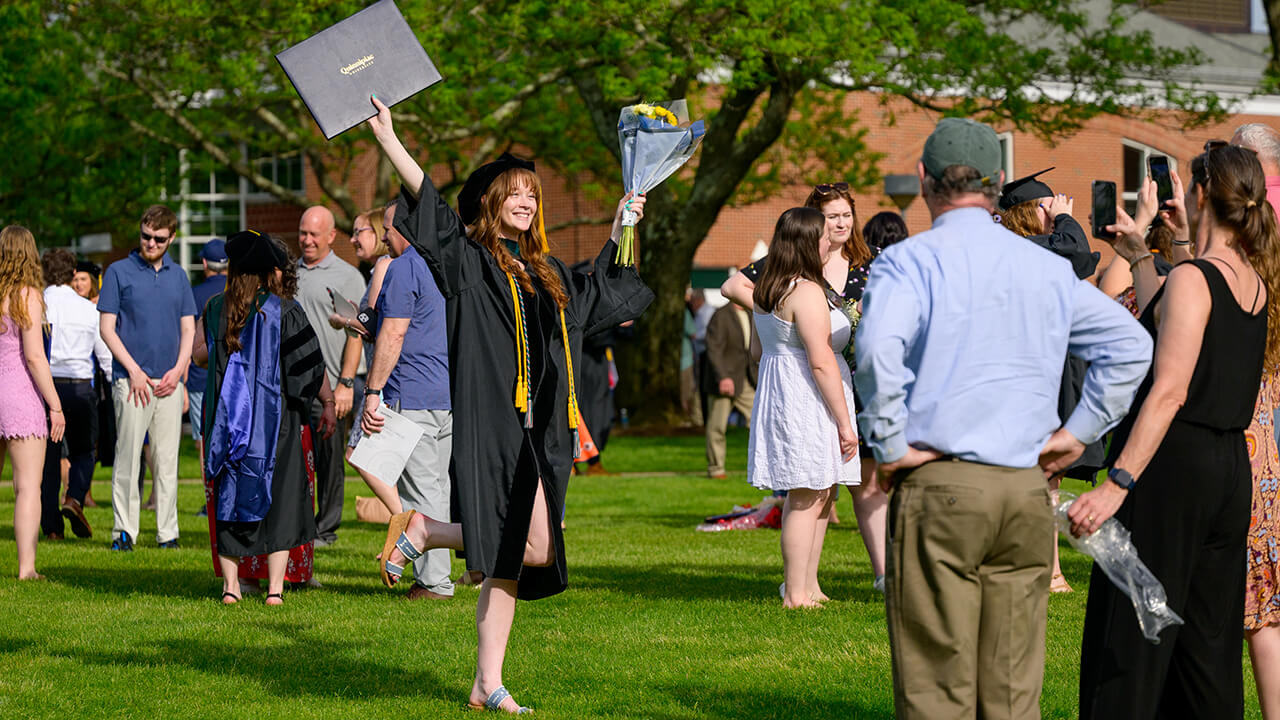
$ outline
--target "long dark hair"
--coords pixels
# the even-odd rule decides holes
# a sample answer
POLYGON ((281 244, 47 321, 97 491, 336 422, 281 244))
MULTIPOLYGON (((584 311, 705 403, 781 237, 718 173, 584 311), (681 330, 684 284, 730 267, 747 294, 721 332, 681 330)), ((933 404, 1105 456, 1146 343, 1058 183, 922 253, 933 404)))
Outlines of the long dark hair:
POLYGON ((810 280, 825 289, 825 282, 823 277, 820 244, 826 221, 822 211, 809 207, 788 209, 779 217, 769 249, 768 260, 753 290, 753 303, 767 312, 773 312, 792 289, 792 280, 799 278, 810 280))
POLYGON ((1211 148, 1192 160, 1192 181, 1201 187, 1218 225, 1232 232, 1236 247, 1248 260, 1267 286, 1268 335, 1265 361, 1268 368, 1280 367, 1280 244, 1277 237, 1277 223, 1273 209, 1267 200, 1265 175, 1255 153, 1245 149, 1229 145, 1211 148))
MULTIPOLYGON (((275 268, 255 275, 238 272, 234 264, 229 267, 224 297, 223 311, 226 322, 225 338, 229 354, 242 350, 240 335, 247 323, 250 310, 260 289, 265 289, 285 300, 293 299, 297 286, 296 259, 285 250, 289 260, 278 276, 275 268)), ((275 236, 268 238, 279 248, 287 247, 275 236)))
POLYGON ((831 202, 842 199, 848 202, 852 217, 850 235, 840 251, 851 267, 859 267, 872 260, 872 254, 864 239, 857 215, 855 202, 846 183, 816 185, 805 201, 805 207, 816 209, 824 213, 823 206, 831 202))
POLYGON ((514 168, 501 173, 489 186, 481 202, 480 213, 472 227, 471 238, 485 248, 494 256, 502 270, 511 274, 526 292, 533 293, 533 287, 530 279, 501 241, 499 217, 502 206, 513 191, 522 186, 532 187, 536 195, 537 209, 530 227, 517 238, 509 238, 517 242, 521 259, 538 277, 543 287, 552 297, 559 308, 567 308, 568 298, 559 275, 546 259, 547 255, 542 249, 545 238, 539 234, 543 225, 543 194, 539 179, 534 172, 521 168, 514 168))

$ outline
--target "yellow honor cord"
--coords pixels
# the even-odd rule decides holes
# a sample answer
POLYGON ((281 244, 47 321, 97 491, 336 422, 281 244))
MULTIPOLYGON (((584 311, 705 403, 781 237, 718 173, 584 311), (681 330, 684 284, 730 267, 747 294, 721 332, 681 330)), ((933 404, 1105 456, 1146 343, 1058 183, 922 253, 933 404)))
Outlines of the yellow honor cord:
MULTIPOLYGON (((523 311, 523 304, 518 285, 512 273, 507 273, 510 288, 512 295, 516 329, 517 359, 518 368, 514 402, 515 409, 526 413, 525 427, 532 427, 532 405, 528 339, 523 311)), ((575 446, 578 442, 578 432, 580 412, 576 391, 570 343, 564 310, 560 308, 559 315, 565 356, 568 385, 568 411, 569 425, 575 446)))
POLYGON ((531 412, 530 384, 528 361, 528 343, 519 288, 514 277, 511 273, 507 273, 512 296, 515 320, 518 368, 514 402, 516 409, 525 412, 531 412))
POLYGON ((576 391, 569 339, 564 310, 560 309, 559 314, 565 353, 566 367, 568 379, 568 412, 570 429, 576 434, 580 412, 576 395, 576 391))

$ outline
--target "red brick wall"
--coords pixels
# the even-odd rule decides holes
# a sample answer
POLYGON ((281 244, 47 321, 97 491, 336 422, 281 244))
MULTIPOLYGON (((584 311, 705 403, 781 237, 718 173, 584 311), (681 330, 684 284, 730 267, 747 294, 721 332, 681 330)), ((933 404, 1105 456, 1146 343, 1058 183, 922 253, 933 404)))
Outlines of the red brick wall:
MULTIPOLYGON (((1280 126, 1280 120, 1268 116, 1236 115, 1214 126, 1184 131, 1174 115, 1166 112, 1157 122, 1110 116, 1095 118, 1082 130, 1052 146, 1025 132, 1013 132, 1013 174, 1015 178, 1055 165, 1056 169, 1041 178, 1057 191, 1075 197, 1075 218, 1088 228, 1091 180, 1112 180, 1122 185, 1122 140, 1131 139, 1174 157, 1184 182, 1189 178, 1189 163, 1207 139, 1229 139, 1235 127, 1248 122, 1262 122, 1280 126)), ((778 215, 787 208, 801 204, 810 189, 806 186, 785 187, 769 200, 746 206, 725 208, 695 256, 694 267, 707 268, 737 267, 745 264, 758 241, 768 242, 778 215)), ((883 174, 914 173, 923 145, 938 117, 897 100, 882 106, 877 95, 864 93, 849 96, 848 105, 859 112, 862 124, 868 128, 868 149, 885 154, 878 167, 883 174)), ((545 170, 539 173, 543 183, 548 228, 575 218, 611 216, 613 202, 592 201, 582 190, 572 190, 564 177, 545 170)), ((569 263, 595 256, 608 231, 608 224, 569 226, 549 233, 552 253, 569 263)), ((250 226, 277 233, 296 246, 297 223, 302 211, 289 205, 256 205, 249 210, 250 226)), ((378 157, 371 151, 358 159, 347 186, 362 208, 382 204, 372 197, 378 157)), ((856 213, 861 224, 881 210, 896 210, 878 186, 855 196, 856 213)), ((908 207, 906 218, 909 230, 917 233, 930 225, 927 209, 919 197, 908 207)), ((344 234, 334 245, 340 256, 352 263, 356 261, 344 234)), ((307 195, 318 201, 321 193, 311 170, 307 169, 307 195)), ((1103 253, 1105 265, 1112 253, 1106 244, 1093 240, 1094 248, 1103 253)), ((643 222, 639 230, 640 243, 644 238, 643 222)))
MULTIPOLYGON (((1122 186, 1122 140, 1133 140, 1161 151, 1173 158, 1184 183, 1188 181, 1190 160, 1201 152, 1206 139, 1229 139, 1237 126, 1258 121, 1280 128, 1280 119, 1268 116, 1238 114, 1214 125, 1184 131, 1173 114, 1163 114, 1159 122, 1104 115, 1089 122, 1081 131, 1051 146, 1028 133, 1013 131, 1013 171, 1014 179, 1052 166, 1056 169, 1040 178, 1056 191, 1075 197, 1074 217, 1088 229, 1092 180, 1111 180, 1122 186)), ((892 102, 882 108, 877 98, 865 93, 848 101, 860 111, 863 123, 869 128, 867 142, 870 149, 886 154, 878 166, 883 174, 914 173, 925 140, 935 125, 938 116, 912 108, 904 102, 892 102), (892 128, 883 122, 890 111, 896 116, 892 128)), ((740 265, 758 238, 767 242, 778 214, 788 207, 802 202, 809 188, 801 187, 780 194, 778 199, 742 208, 726 208, 695 257, 695 267, 719 267, 740 265)), ((895 210, 891 201, 877 187, 855 196, 856 211, 860 224, 882 210, 895 210)), ((906 212, 907 226, 912 233, 927 229, 931 223, 923 200, 916 198, 906 212)), ((1091 240, 1095 250, 1102 252, 1104 264, 1113 253, 1102 241, 1091 240)), ((995 127, 1001 132, 1009 128, 995 127)))

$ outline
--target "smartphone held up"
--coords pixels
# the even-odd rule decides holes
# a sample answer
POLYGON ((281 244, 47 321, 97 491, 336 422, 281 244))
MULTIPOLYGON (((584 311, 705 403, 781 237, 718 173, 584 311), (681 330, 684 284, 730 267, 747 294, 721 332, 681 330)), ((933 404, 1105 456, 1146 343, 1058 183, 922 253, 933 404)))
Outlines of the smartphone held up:
POLYGON ((1116 183, 1111 181, 1094 180, 1092 184, 1092 233, 1095 238, 1106 240, 1114 240, 1116 236, 1115 232, 1105 229, 1109 226, 1116 224, 1117 220, 1116 212, 1117 206, 1116 183))
POLYGON ((1160 209, 1168 209, 1170 202, 1173 198, 1173 185, 1169 161, 1166 156, 1153 155, 1148 158, 1148 168, 1150 176, 1157 186, 1157 197, 1160 209))

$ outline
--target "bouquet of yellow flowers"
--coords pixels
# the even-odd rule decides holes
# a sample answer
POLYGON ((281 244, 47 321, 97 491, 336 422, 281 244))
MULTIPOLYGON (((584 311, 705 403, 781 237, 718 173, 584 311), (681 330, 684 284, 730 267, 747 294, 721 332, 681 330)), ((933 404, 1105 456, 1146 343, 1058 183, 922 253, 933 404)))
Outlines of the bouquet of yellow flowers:
MULTIPOLYGON (((662 103, 632 105, 621 109, 618 126, 624 190, 638 195, 648 192, 678 170, 693 154, 705 133, 702 121, 689 122, 686 101, 681 99, 662 103)), ((635 226, 639 218, 628 209, 623 212, 623 235, 618 249, 617 262, 623 265, 633 265, 635 261, 635 226)))

